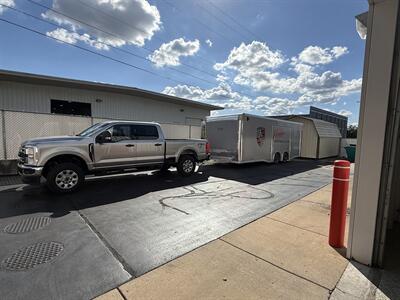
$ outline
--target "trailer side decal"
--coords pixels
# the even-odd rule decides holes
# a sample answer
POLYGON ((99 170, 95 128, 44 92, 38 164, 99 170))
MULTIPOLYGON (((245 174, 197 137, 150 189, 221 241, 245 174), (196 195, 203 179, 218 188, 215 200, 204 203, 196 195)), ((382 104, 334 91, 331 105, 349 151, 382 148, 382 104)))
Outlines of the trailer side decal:
POLYGON ((257 143, 260 147, 264 144, 265 140, 265 128, 263 127, 259 127, 258 126, 257 131, 256 137, 257 143))

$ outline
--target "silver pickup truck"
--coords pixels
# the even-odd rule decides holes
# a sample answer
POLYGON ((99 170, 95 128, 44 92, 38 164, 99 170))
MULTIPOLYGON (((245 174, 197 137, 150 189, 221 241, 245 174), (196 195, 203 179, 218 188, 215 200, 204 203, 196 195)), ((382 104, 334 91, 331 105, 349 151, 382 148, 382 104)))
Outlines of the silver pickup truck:
POLYGON ((43 176, 46 180, 46 184, 52 192, 65 193, 76 191, 83 183, 86 175, 90 174, 99 175, 147 169, 156 169, 165 170, 175 165, 182 176, 190 176, 195 171, 196 163, 209 159, 210 151, 207 141, 200 139, 165 139, 160 125, 156 123, 144 122, 109 121, 96 124, 88 128, 76 136, 49 137, 32 139, 24 142, 21 146, 19 152, 18 173, 22 176, 22 180, 26 183, 32 184, 39 183, 43 176))

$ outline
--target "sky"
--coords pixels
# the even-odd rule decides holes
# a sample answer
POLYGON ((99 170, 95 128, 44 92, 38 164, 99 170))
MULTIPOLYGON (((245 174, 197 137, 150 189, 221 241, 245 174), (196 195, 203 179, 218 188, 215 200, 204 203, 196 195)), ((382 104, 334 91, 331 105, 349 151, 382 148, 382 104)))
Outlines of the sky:
POLYGON ((315 106, 348 116, 350 125, 358 123, 358 116, 365 41, 360 38, 355 28, 355 16, 368 10, 367 0, 121 0, 0 0, 0 69, 10 70, 115 84, 130 86, 187 98, 221 106, 226 108, 213 114, 251 113, 261 115, 271 115, 308 113, 310 104, 315 106))

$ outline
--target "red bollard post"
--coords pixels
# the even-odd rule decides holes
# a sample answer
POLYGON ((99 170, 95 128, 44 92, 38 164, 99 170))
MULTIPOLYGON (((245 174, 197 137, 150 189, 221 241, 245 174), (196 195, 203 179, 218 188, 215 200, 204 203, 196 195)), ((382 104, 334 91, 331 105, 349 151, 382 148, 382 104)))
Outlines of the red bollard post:
POLYGON ((330 226, 329 235, 329 245, 335 248, 340 248, 344 247, 344 239, 346 222, 346 218, 347 204, 349 183, 350 171, 350 162, 345 160, 337 160, 334 162, 333 181, 331 204, 330 226))

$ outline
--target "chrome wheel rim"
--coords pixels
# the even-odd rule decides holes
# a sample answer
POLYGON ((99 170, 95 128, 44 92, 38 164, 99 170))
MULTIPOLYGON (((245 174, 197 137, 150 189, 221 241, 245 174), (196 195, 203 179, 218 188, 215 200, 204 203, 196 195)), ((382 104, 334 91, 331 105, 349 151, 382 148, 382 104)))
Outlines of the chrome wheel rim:
POLYGON ((194 167, 194 165, 193 161, 189 160, 185 160, 182 165, 183 170, 186 174, 187 173, 193 172, 192 171, 194 167))
POLYGON ((75 171, 71 170, 63 170, 57 174, 55 180, 56 185, 61 189, 66 190, 71 189, 75 186, 77 185, 79 178, 78 174, 75 171))

